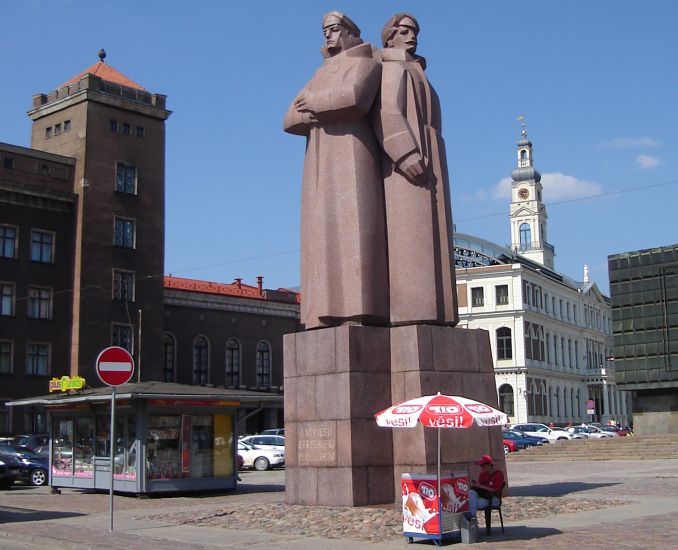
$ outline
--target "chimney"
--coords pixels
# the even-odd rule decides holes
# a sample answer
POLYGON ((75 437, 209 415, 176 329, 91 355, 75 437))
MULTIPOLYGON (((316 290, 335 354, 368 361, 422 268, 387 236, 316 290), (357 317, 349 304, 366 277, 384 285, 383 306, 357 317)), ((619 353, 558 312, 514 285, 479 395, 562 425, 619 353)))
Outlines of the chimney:
POLYGON ((589 266, 586 264, 584 264, 584 278, 583 282, 585 283, 589 283, 590 282, 589 275, 589 266))
POLYGON ((260 294, 264 293, 263 292, 263 276, 257 276, 257 286, 260 294))
POLYGON ((242 284, 242 278, 236 278, 235 281, 237 288, 240 289, 242 284))

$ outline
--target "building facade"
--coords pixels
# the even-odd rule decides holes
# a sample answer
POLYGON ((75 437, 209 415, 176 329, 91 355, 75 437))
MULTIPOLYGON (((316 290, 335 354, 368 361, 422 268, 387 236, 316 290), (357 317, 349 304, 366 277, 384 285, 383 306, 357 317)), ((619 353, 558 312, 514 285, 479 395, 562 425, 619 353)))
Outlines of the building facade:
POLYGON ((620 387, 631 392, 633 397, 632 406, 634 418, 634 428, 639 434, 678 433, 678 245, 667 246, 611 255, 608 259, 612 306, 612 319, 617 382, 620 387))
POLYGON ((299 330, 298 294, 264 289, 260 278, 257 288, 238 281, 230 285, 164 277, 165 219, 165 123, 170 115, 164 94, 152 93, 107 64, 102 49, 97 62, 48 94, 38 94, 33 97, 31 148, 0 143, 0 432, 30 432, 46 430, 44 411, 38 407, 6 408, 9 401, 47 393, 50 379, 65 376, 83 376, 90 387, 102 385, 95 373, 96 359, 101 350, 112 345, 124 347, 133 355, 137 368, 134 381, 168 381, 205 386, 209 385, 270 392, 277 395, 239 420, 242 429, 276 427, 282 424, 282 340, 285 333, 299 330))
POLYGON ((562 424, 614 420, 623 423, 629 421, 628 395, 616 388, 613 359, 610 302, 589 279, 586 266, 582 283, 575 281, 553 270, 555 249, 547 240, 547 215, 542 193, 541 176, 533 166, 532 147, 523 128, 522 138, 518 143, 518 165, 512 174, 512 200, 510 208, 511 245, 504 247, 470 235, 455 233, 455 259, 459 305, 460 325, 470 328, 483 328, 490 333, 500 408, 508 414, 512 423, 535 422, 562 424))

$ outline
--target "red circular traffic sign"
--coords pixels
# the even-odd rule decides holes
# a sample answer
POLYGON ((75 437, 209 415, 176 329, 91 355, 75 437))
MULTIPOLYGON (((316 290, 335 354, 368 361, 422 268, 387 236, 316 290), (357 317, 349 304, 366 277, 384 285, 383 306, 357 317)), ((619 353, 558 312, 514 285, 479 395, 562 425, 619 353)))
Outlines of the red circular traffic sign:
POLYGON ((132 378, 134 371, 134 360, 128 351, 120 347, 115 346, 104 349, 98 356, 96 362, 96 367, 97 375, 103 383, 113 387, 127 383, 132 378))

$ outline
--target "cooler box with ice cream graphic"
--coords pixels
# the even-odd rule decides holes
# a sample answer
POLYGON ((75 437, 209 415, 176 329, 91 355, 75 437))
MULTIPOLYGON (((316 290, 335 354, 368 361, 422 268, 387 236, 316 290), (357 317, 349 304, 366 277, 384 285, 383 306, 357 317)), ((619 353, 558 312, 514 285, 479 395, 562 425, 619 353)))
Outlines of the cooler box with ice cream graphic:
POLYGON ((403 533, 410 543, 414 537, 431 539, 439 541, 452 535, 456 535, 460 528, 460 523, 463 512, 468 511, 468 473, 464 471, 458 472, 445 472, 441 474, 440 483, 440 496, 438 492, 438 480, 436 474, 402 474, 401 479, 403 522, 403 533))

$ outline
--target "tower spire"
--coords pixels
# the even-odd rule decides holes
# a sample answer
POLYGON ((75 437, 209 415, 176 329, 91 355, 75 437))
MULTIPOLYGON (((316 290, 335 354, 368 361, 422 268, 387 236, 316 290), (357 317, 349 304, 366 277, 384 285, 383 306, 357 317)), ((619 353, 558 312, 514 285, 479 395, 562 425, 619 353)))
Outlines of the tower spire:
POLYGON ((554 269, 554 248, 546 241, 547 218, 546 211, 542 196, 541 174, 534 168, 532 143, 527 139, 527 134, 524 115, 520 115, 516 118, 521 124, 521 138, 517 143, 517 165, 512 172, 512 201, 510 207, 511 241, 512 249, 524 256, 549 268, 554 269))

